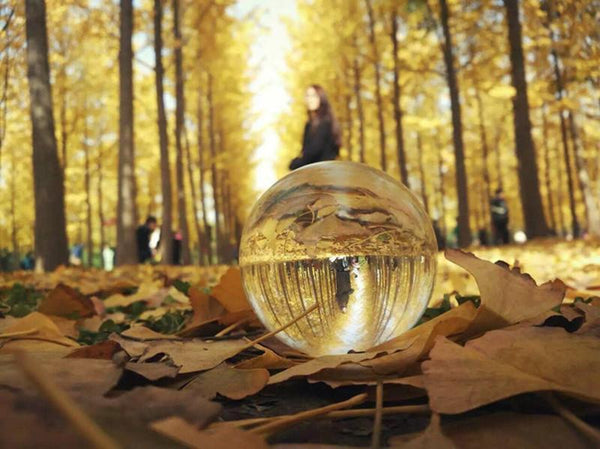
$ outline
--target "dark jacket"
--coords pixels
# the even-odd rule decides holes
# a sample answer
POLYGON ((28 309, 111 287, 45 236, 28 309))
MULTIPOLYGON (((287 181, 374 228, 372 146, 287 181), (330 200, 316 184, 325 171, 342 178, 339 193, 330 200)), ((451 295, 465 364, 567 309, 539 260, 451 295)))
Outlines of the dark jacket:
POLYGON ((307 122, 304 128, 302 151, 301 156, 294 159, 290 164, 289 169, 293 170, 312 163, 336 159, 339 153, 339 146, 334 135, 332 122, 328 119, 324 119, 319 122, 315 128, 311 129, 310 121, 307 122))
POLYGON ((509 214, 507 205, 504 199, 497 197, 493 197, 490 203, 492 221, 495 224, 505 225, 508 224, 509 218, 509 214))
POLYGON ((139 263, 143 263, 147 260, 152 259, 152 252, 150 246, 150 240, 151 230, 145 224, 138 227, 136 231, 136 235, 138 251, 138 257, 139 263))

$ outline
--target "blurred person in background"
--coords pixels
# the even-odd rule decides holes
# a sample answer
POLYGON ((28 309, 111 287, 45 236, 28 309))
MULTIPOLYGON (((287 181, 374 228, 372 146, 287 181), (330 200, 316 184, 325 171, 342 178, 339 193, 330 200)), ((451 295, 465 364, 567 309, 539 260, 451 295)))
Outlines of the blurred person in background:
POLYGON ((491 216, 494 233, 494 244, 509 244, 509 233, 508 229, 509 217, 509 211, 504 197, 502 188, 500 187, 496 189, 495 194, 490 203, 491 216))
POLYGON ((304 127, 301 155, 292 160, 289 166, 290 170, 294 170, 309 164, 324 161, 335 160, 339 153, 341 137, 339 126, 333 112, 325 91, 321 86, 315 84, 308 87, 305 96, 305 101, 308 115, 308 119, 304 127))
POLYGON ((139 263, 144 263, 151 260, 153 256, 154 251, 151 247, 150 242, 151 236, 157 227, 157 219, 153 216, 148 216, 144 224, 139 226, 136 231, 136 236, 138 251, 138 259, 139 263))

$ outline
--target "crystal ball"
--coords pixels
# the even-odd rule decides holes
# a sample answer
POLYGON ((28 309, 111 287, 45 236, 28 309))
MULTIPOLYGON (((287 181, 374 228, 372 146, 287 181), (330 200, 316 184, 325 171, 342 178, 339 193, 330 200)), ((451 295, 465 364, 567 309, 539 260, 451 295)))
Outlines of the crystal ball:
POLYGON ((363 351, 398 336, 415 325, 427 307, 435 277, 437 245, 431 222, 419 201, 403 184, 381 171, 363 164, 341 161, 331 161, 308 165, 289 174, 270 187, 256 202, 243 229, 239 257, 245 291, 257 315, 268 330, 276 330, 289 323, 293 324, 277 334, 278 338, 290 346, 313 356, 346 353, 351 350, 363 351))

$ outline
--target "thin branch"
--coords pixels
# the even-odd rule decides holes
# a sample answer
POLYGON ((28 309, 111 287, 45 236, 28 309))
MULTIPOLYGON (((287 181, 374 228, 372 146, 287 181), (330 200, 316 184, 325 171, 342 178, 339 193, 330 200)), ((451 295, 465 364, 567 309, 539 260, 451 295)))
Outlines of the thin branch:
POLYGON ((380 378, 377 382, 376 391, 376 403, 374 424, 372 436, 371 449, 379 449, 381 442, 382 415, 383 401, 383 382, 380 378))
POLYGON ((368 396, 366 393, 361 393, 345 401, 340 402, 323 407, 302 412, 270 422, 266 424, 257 427, 251 430, 252 433, 261 434, 269 434, 299 422, 318 417, 326 414, 332 411, 351 407, 359 404, 365 401, 368 396))
POLYGON ((239 352, 241 352, 252 347, 257 344, 269 338, 286 329, 294 324, 298 321, 312 312, 320 306, 317 303, 303 313, 286 324, 277 329, 266 334, 250 342, 245 346, 241 348, 239 352))
POLYGON ((600 447, 600 431, 590 425, 578 417, 571 411, 560 403, 553 394, 549 393, 543 396, 546 400, 557 413, 579 431, 586 437, 600 447))
MULTIPOLYGON (((398 414, 429 414, 431 410, 427 404, 421 405, 411 405, 399 406, 381 407, 382 416, 398 414)), ((376 412, 376 408, 362 408, 364 409, 341 410, 333 411, 319 417, 329 419, 338 419, 373 416, 376 412)), ((250 427, 268 422, 276 421, 276 420, 289 417, 294 415, 281 415, 273 417, 253 418, 240 420, 221 422, 212 426, 227 425, 233 425, 237 427, 250 427)))

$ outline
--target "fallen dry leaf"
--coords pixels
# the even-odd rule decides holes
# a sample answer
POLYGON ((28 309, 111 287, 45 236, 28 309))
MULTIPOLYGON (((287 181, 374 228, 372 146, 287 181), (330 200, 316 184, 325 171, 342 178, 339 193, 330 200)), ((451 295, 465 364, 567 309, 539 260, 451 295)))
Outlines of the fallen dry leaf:
POLYGON ((255 345, 255 349, 260 349, 264 353, 258 356, 241 362, 234 366, 237 368, 244 369, 254 369, 258 368, 273 369, 287 369, 297 364, 298 363, 281 356, 269 348, 259 345, 255 345))
POLYGON ((459 334, 469 328, 477 314, 477 310, 472 302, 467 302, 447 312, 408 331, 404 334, 371 350, 376 351, 386 351, 390 353, 363 362, 359 365, 370 368, 377 374, 387 374, 394 373, 400 375, 425 356, 433 346, 437 336, 449 336, 459 334))
POLYGON ((145 378, 150 381, 155 381, 166 377, 173 378, 178 374, 179 369, 176 367, 163 362, 155 363, 138 363, 128 362, 125 366, 125 370, 133 372, 145 378))
POLYGON ((208 399, 214 398, 217 394, 235 400, 239 400, 257 393, 267 384, 269 377, 269 372, 265 369, 238 369, 222 364, 197 376, 183 388, 187 390, 193 391, 208 399))
POLYGON ((501 327, 535 317, 559 305, 564 297, 566 286, 561 281, 557 280, 537 286, 534 280, 527 274, 522 274, 518 268, 509 269, 478 258, 472 254, 458 250, 448 249, 445 254, 447 259, 463 268, 473 275, 480 291, 481 303, 469 333, 474 334, 501 327))
POLYGON ((78 348, 66 356, 68 358, 83 358, 96 359, 111 360, 116 353, 122 349, 117 342, 110 340, 106 340, 106 341, 92 345, 78 348))
POLYGON ((203 431, 192 425, 180 417, 171 417, 166 419, 151 423, 150 427, 157 432, 185 445, 190 448, 205 449, 209 448, 214 449, 229 449, 233 448, 256 449, 268 449, 268 446, 262 437, 256 435, 233 426, 219 426, 203 431))
POLYGON ((35 332, 6 339, 0 339, 0 351, 8 348, 15 349, 19 347, 24 347, 18 342, 28 341, 27 346, 30 347, 35 346, 36 341, 43 341, 69 347, 78 347, 78 343, 64 336, 59 327, 54 323, 50 317, 38 312, 33 312, 24 317, 14 320, 11 325, 6 327, 2 333, 5 334, 24 332, 35 330, 35 332))
MULTIPOLYGON (((535 414, 524 414, 503 412, 474 417, 442 425, 443 435, 461 449, 500 448, 505 449, 545 449, 552 448, 591 449, 595 446, 578 432, 575 428, 558 416, 535 414)), ((406 436, 391 437, 389 442, 392 447, 400 449, 410 448, 410 442, 406 443, 406 436)), ((430 445, 424 447, 438 448, 439 446, 430 445)))
POLYGON ((357 353, 337 355, 322 356, 294 366, 272 376, 269 380, 270 385, 282 382, 295 377, 304 377, 321 371, 326 369, 335 368, 341 365, 349 363, 356 363, 371 359, 377 356, 379 352, 369 352, 365 353, 357 353))
MULTIPOLYGON (((101 396, 113 387, 121 376, 123 370, 110 361, 106 360, 63 358, 61 354, 32 352, 28 354, 40 368, 42 372, 61 388, 71 394, 80 394, 84 396, 101 396)), ((25 390, 31 389, 31 385, 17 366, 12 355, 0 355, 0 384, 25 390)))
POLYGON ((430 424, 429 425, 422 434, 411 440, 402 444, 394 446, 403 449, 429 449, 433 448, 438 449, 458 449, 454 442, 445 435, 442 431, 440 423, 440 416, 434 413, 431 418, 430 424))
POLYGON ((176 336, 167 334, 163 334, 156 332, 151 329, 147 327, 142 325, 133 326, 126 330, 121 333, 122 336, 135 340, 140 341, 163 340, 175 340, 180 339, 176 336))
POLYGON ((239 312, 252 309, 245 294, 242 282, 241 272, 238 267, 230 267, 227 271, 221 278, 218 284, 211 290, 211 296, 218 300, 221 305, 229 312, 239 312))
POLYGON ((52 315, 74 319, 84 318, 93 316, 96 312, 95 304, 88 298, 73 288, 61 283, 56 286, 42 301, 38 307, 38 311, 46 315, 52 315))
POLYGON ((425 385, 433 411, 450 414, 461 413, 496 401, 523 393, 539 391, 556 391, 594 402, 600 402, 600 357, 600 339, 594 337, 570 334, 560 328, 530 327, 519 327, 492 331, 477 339, 469 342, 463 347, 440 336, 429 355, 431 359, 422 363, 425 385))
POLYGON ((111 296, 105 299, 104 303, 106 308, 119 307, 125 307, 139 301, 153 300, 154 302, 158 302, 157 306, 163 301, 167 294, 167 290, 161 291, 162 283, 157 281, 145 281, 139 285, 139 287, 136 293, 129 295, 125 295, 118 293, 111 296), (155 298, 158 293, 159 297, 155 298))
MULTIPOLYGON (((176 366, 180 367, 180 374, 207 370, 213 368, 222 362, 238 353, 247 343, 242 340, 208 341, 204 341, 197 339, 182 341, 157 341, 147 342, 147 348, 140 357, 139 362, 143 362, 147 360, 152 359, 159 354, 164 354, 168 356, 176 366)), ((128 352, 127 348, 123 348, 128 352)))

